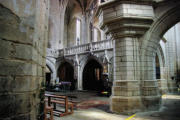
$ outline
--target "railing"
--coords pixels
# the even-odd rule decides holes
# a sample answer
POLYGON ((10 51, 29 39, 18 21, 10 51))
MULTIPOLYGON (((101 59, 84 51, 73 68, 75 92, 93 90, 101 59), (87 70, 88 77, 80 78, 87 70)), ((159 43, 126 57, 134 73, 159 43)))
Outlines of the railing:
POLYGON ((112 49, 113 47, 113 41, 111 40, 104 40, 102 41, 94 42, 86 44, 76 46, 72 47, 70 47, 58 50, 54 50, 48 49, 47 52, 47 56, 55 56, 53 57, 62 56, 72 55, 79 54, 83 54, 89 52, 93 51, 92 52, 100 51, 108 49, 112 49))
POLYGON ((91 50, 94 51, 100 50, 109 49, 113 48, 113 45, 112 40, 105 40, 103 41, 94 42, 93 41, 91 50))
POLYGON ((54 50, 47 48, 47 52, 46 50, 47 56, 55 57, 58 57, 59 56, 59 52, 56 50, 54 50))
POLYGON ((77 53, 79 54, 80 53, 84 53, 90 50, 90 44, 85 44, 76 46, 72 47, 63 49, 65 50, 64 55, 78 54, 77 53))

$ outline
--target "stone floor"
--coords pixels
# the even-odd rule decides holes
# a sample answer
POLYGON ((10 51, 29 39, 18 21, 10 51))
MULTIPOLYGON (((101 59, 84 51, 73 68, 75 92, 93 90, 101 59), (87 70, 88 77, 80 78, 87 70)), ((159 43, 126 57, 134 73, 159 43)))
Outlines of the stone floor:
MULTIPOLYGON (((65 116, 60 118, 55 116, 55 120, 180 120, 180 94, 172 95, 173 94, 163 95, 162 98, 162 105, 159 111, 144 112, 136 113, 137 114, 126 116, 128 115, 121 115, 113 114, 113 113, 109 111, 109 98, 104 96, 99 96, 95 93, 85 92, 76 92, 72 93, 63 93, 69 96, 73 99, 72 100, 77 102, 77 105, 82 103, 85 101, 90 101, 94 100, 97 101, 101 101, 105 103, 106 104, 101 104, 93 106, 83 107, 77 107, 75 108, 75 112, 71 115, 65 116)), ((62 93, 58 93, 58 94, 62 94, 62 93)))

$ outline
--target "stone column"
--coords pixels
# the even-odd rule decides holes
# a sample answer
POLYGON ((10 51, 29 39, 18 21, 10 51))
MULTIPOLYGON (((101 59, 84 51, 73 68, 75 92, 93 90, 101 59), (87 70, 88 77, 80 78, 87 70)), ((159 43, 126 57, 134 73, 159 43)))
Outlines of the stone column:
POLYGON ((176 34, 177 30, 176 32, 176 27, 173 27, 169 30, 168 31, 164 36, 165 37, 167 41, 165 45, 166 53, 166 60, 167 64, 166 65, 168 69, 167 71, 168 75, 167 78, 168 82, 168 86, 169 92, 177 92, 176 79, 175 81, 176 77, 176 72, 177 74, 176 66, 177 68, 176 60, 177 56, 176 51, 176 38, 177 40, 176 36, 177 38, 176 34))
POLYGON ((162 95, 168 93, 168 88, 167 83, 168 85, 167 81, 166 77, 167 79, 167 69, 169 68, 165 67, 160 67, 161 77, 161 79, 158 79, 158 82, 159 86, 158 84, 160 92, 162 95))
MULTIPOLYGON (((142 81, 141 82, 141 89, 142 101, 145 108, 145 110, 158 110, 158 109, 160 105, 161 96, 160 93, 158 83, 156 78, 155 61, 155 57, 156 53, 155 51, 153 52, 153 47, 152 50, 147 50, 145 47, 144 49, 145 51, 149 51, 143 56, 145 58, 141 58, 141 67, 142 65, 141 77, 142 81)), ((151 45, 155 47, 154 48, 157 48, 158 43, 154 44, 151 45)))
POLYGON ((89 26, 90 28, 90 22, 89 18, 90 20, 88 13, 85 11, 84 11, 82 16, 81 25, 81 39, 80 44, 85 44, 89 42, 90 42, 90 31, 89 33, 90 29, 89 26))
POLYGON ((43 120, 44 112, 44 95, 45 61, 45 54, 46 44, 48 32, 48 22, 49 0, 36 0, 20 1, 4 0, 0 2, 0 20, 1 18, 0 27, 0 74, 0 120, 9 120, 11 119, 16 120, 43 120))
POLYGON ((139 68, 140 66, 139 62, 138 45, 138 39, 134 37, 124 37, 120 38, 116 38, 115 40, 114 53, 114 64, 115 62, 114 71, 114 80, 111 99, 111 110, 115 112, 122 113, 129 113, 137 111, 142 107, 141 103, 140 90, 140 72, 139 68))
POLYGON ((82 90, 82 81, 81 68, 78 54, 76 54, 77 70, 77 90, 82 90))
POLYGON ((114 81, 112 90, 111 103, 111 108, 112 112, 129 114, 139 111, 143 109, 143 104, 141 96, 141 68, 140 66, 141 64, 139 52, 140 41, 139 39, 149 28, 152 22, 153 16, 154 15, 150 0, 143 0, 139 2, 133 1, 123 0, 125 1, 113 1, 102 5, 99 10, 99 20, 101 23, 101 28, 105 30, 105 33, 113 38, 115 43, 114 46, 114 81))
POLYGON ((60 49, 64 47, 64 25, 65 13, 67 5, 69 0, 51 0, 50 3, 50 23, 49 25, 50 29, 49 36, 50 48, 55 49, 60 49))
POLYGON ((161 95, 168 93, 167 81, 166 77, 167 79, 167 67, 165 67, 165 63, 166 65, 165 60, 165 56, 163 55, 165 55, 163 51, 162 47, 159 43, 157 51, 156 52, 156 53, 158 57, 160 68, 160 79, 157 79, 158 85, 161 95))
POLYGON ((81 68, 80 70, 81 66, 79 64, 78 67, 78 80, 77 81, 78 85, 77 89, 79 90, 83 90, 82 85, 82 79, 83 81, 82 75, 81 68))
POLYGON ((64 26, 65 22, 64 23, 65 18, 65 14, 67 5, 69 1, 70 0, 60 0, 60 34, 59 32, 60 36, 60 43, 59 41, 60 45, 60 47, 59 45, 60 49, 64 48, 64 40, 65 42, 64 38, 64 34, 65 34, 64 30, 64 26))
POLYGON ((105 34, 103 30, 100 31, 101 35, 101 40, 105 40, 106 39, 105 34))

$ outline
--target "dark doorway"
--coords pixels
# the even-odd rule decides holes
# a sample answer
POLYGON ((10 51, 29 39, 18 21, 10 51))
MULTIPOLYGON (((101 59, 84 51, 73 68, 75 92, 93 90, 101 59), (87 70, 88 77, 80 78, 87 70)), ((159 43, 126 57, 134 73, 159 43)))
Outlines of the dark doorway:
POLYGON ((51 73, 46 73, 46 83, 49 87, 51 78, 51 73))
POLYGON ((84 90, 99 91, 103 90, 103 86, 102 75, 102 71, 103 71, 102 67, 98 62, 94 60, 90 60, 86 65, 84 68, 83 75, 83 88, 84 90))
POLYGON ((70 90, 75 90, 76 82, 76 80, 74 78, 74 69, 72 65, 70 63, 66 62, 61 65, 60 66, 58 70, 59 82, 71 82, 71 85, 70 90))
POLYGON ((47 66, 46 67, 46 80, 45 84, 46 86, 46 90, 49 90, 51 85, 50 82, 51 84, 51 73, 52 73, 50 68, 47 66))
POLYGON ((160 79, 160 64, 158 56, 156 54, 156 79, 160 79))

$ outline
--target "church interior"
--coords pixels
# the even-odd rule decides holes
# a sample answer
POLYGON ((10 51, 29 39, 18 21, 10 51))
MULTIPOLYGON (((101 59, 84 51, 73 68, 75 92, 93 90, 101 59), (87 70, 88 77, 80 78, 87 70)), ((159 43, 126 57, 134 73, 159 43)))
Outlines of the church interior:
POLYGON ((180 0, 0 0, 0 120, 180 120, 180 20, 180 0))

